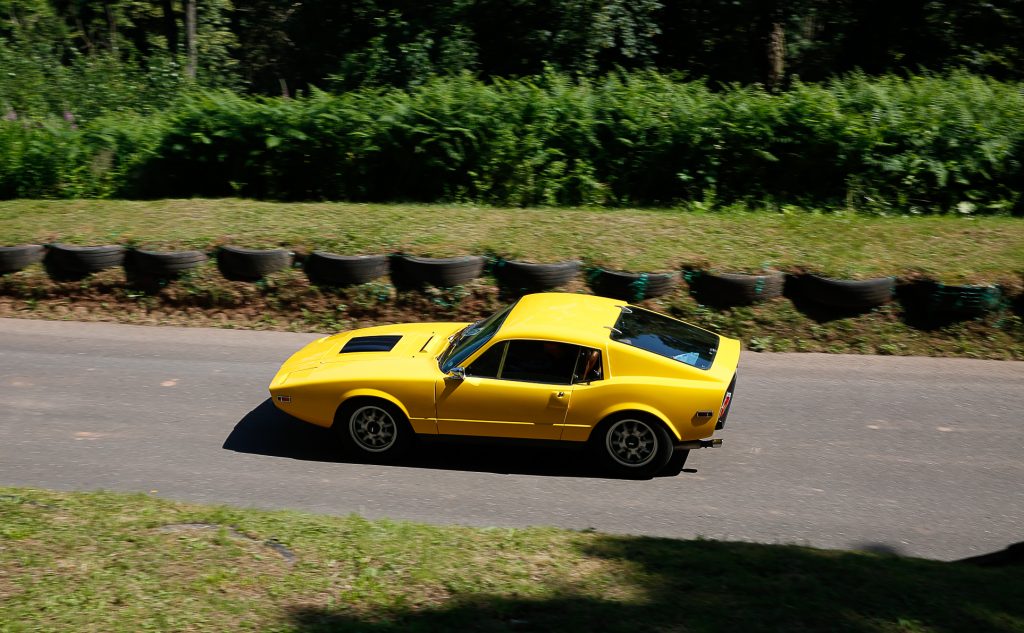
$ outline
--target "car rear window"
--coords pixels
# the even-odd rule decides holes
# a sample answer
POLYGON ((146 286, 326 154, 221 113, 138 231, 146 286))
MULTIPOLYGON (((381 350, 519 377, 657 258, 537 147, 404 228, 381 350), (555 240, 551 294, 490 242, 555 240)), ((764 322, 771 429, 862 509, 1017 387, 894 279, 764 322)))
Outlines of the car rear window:
POLYGON ((712 333, 671 318, 640 308, 630 306, 623 309, 613 328, 611 336, 613 340, 663 356, 703 370, 712 367, 720 337, 712 333))

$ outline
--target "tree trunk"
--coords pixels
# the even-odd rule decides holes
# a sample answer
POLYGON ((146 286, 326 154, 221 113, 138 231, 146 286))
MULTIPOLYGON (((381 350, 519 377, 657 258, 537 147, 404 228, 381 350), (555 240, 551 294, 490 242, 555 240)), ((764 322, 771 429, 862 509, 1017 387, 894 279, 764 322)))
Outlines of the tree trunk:
MULTIPOLYGON (((82 20, 78 15, 75 18, 76 25, 84 44, 85 48, 87 54, 91 54, 93 49, 93 44, 88 35, 88 32, 82 20)), ((16 28, 21 26, 15 22, 16 28)))
POLYGON ((195 79, 196 75, 198 56, 196 34, 197 27, 196 22, 196 0, 186 0, 185 9, 186 43, 187 58, 186 69, 186 75, 191 79, 195 79))
POLYGON ((163 16, 163 21, 164 35, 167 41, 167 47, 172 56, 176 58, 178 53, 178 30, 176 18, 173 6, 173 0, 162 0, 161 4, 163 16))
POLYGON ((768 75, 768 88, 773 91, 779 88, 784 77, 785 65, 785 35, 783 27, 780 22, 773 22, 768 44, 768 60, 769 64, 768 75))
POLYGON ((102 4, 108 24, 109 42, 110 50, 116 53, 118 49, 116 23, 116 18, 109 0, 104 0, 102 4))

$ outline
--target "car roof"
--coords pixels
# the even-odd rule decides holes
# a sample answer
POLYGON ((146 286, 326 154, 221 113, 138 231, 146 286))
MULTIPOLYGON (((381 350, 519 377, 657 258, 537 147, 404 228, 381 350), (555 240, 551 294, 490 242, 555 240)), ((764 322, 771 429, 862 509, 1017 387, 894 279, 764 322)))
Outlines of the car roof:
POLYGON ((601 347, 609 340, 610 327, 614 325, 625 303, 619 300, 589 295, 566 293, 537 293, 523 296, 507 316, 497 335, 501 339, 528 339, 559 340, 582 345, 601 347))

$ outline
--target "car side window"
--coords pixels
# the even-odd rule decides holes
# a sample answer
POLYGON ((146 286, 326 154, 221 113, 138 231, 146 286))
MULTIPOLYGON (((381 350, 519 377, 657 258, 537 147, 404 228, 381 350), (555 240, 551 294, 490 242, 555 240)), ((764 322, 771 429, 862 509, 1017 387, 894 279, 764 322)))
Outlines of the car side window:
POLYGON ((579 357, 579 346, 551 341, 521 340, 509 341, 504 362, 499 375, 500 379, 556 384, 571 384, 579 357))
POLYGON ((602 359, 600 350, 589 348, 580 348, 579 355, 574 377, 574 382, 579 383, 588 383, 603 379, 602 359))
POLYGON ((493 345, 485 351, 474 361, 466 368, 466 375, 469 376, 489 378, 497 378, 506 346, 506 342, 500 342, 493 345))

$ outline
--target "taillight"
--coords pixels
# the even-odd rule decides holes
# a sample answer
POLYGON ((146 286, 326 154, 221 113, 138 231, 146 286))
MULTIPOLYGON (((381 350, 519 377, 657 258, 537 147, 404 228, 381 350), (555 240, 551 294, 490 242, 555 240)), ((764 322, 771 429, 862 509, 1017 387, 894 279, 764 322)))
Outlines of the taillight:
POLYGON ((716 430, 723 429, 730 407, 734 391, 736 385, 737 375, 735 374, 724 396, 721 406, 718 421, 716 425, 716 430))

